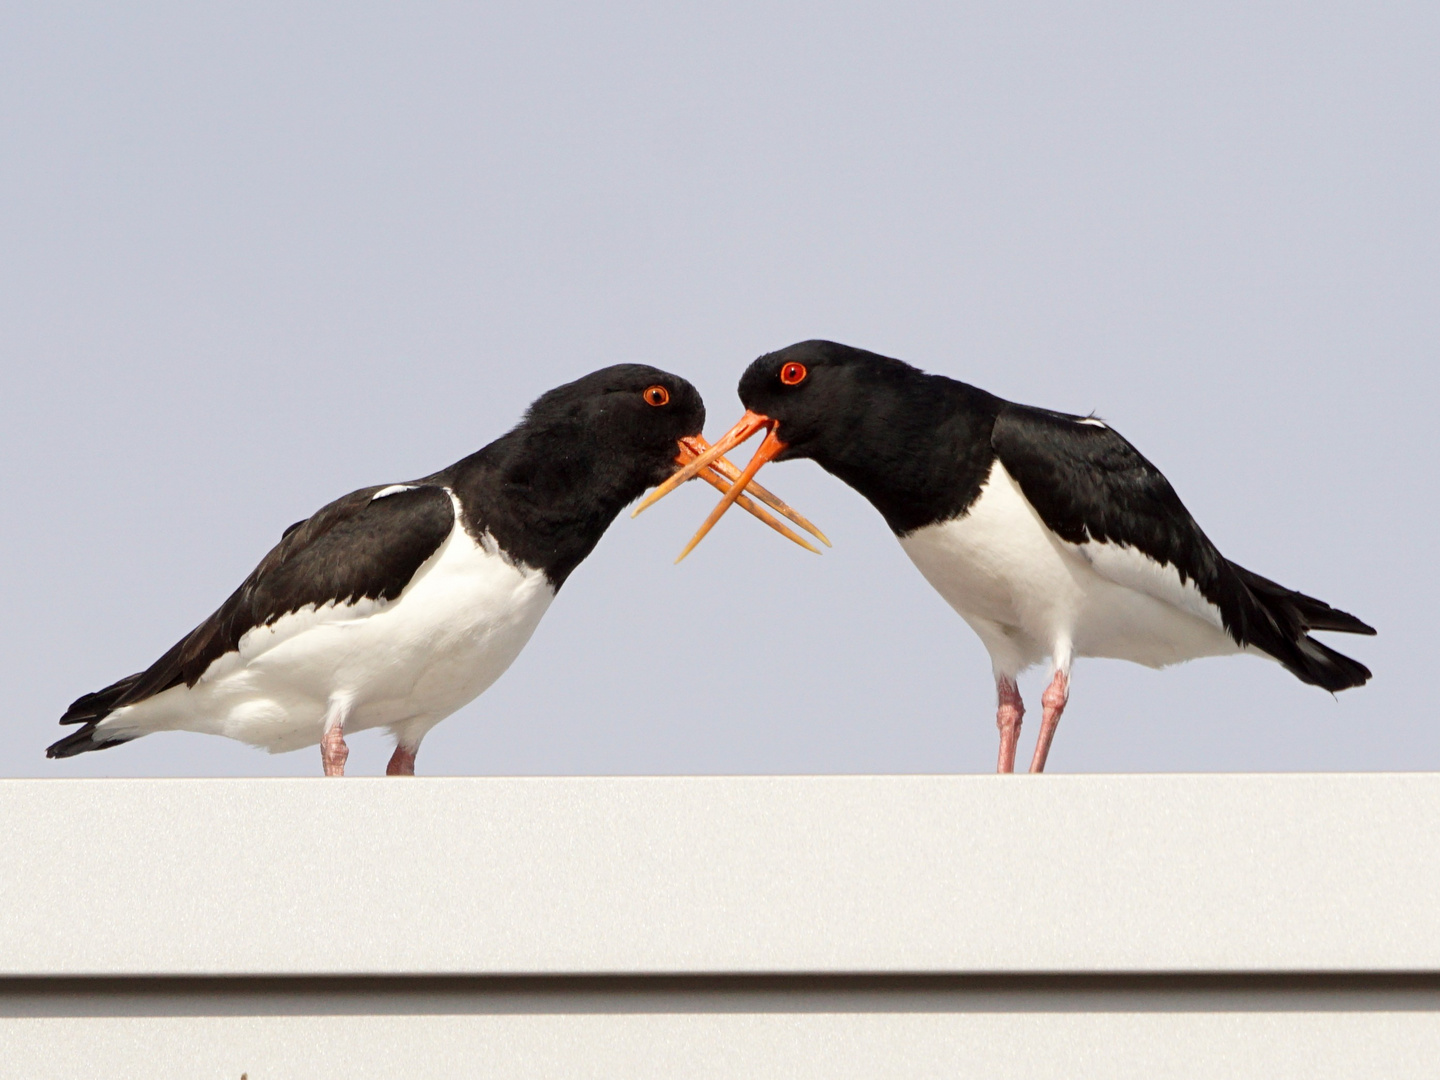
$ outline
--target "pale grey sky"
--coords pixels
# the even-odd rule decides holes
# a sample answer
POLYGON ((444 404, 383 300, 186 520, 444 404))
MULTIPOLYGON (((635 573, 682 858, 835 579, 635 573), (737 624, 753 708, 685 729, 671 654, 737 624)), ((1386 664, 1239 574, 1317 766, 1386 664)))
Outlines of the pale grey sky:
MULTIPOLYGON (((753 356, 807 337, 828 337, 887 353, 1019 401, 1104 416, 1164 470, 1210 535, 1232 559, 1366 618, 1380 637, 1331 640, 1375 669, 1371 686, 1333 698, 1260 660, 1207 660, 1164 672, 1082 660, 1049 764, 1052 771, 1440 769, 1434 697, 1440 300, 1440 15, 1432 4, 1150 4, 302 5, 12 4, 0 16, 0 454, 4 464, 1 774, 14 776, 318 774, 317 750, 276 757, 216 738, 174 733, 56 763, 42 757, 68 701, 149 663, 223 599, 290 523, 350 489, 434 471, 501 434, 542 390, 613 362, 643 360, 687 376, 706 395, 712 438, 739 415, 734 384, 753 356)), ((521 658, 493 689, 427 737, 420 773, 952 772, 994 768, 993 689, 984 648, 919 577, 868 503, 809 462, 770 467, 766 482, 825 529, 837 546, 817 559, 735 513, 680 567, 670 562, 714 501, 694 484, 635 521, 622 517, 566 586, 521 658)), ((380 772, 389 745, 370 733, 352 740, 351 772, 380 772)), ((1040 673, 1031 673, 1023 759, 1035 735, 1040 673)))

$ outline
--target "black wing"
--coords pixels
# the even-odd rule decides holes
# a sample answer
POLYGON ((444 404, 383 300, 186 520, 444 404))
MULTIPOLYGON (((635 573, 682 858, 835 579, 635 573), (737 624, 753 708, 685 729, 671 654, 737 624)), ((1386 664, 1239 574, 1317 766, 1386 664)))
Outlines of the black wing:
POLYGON ((52 758, 96 747, 86 739, 94 724, 116 709, 142 700, 182 683, 192 686, 218 657, 236 649, 245 632, 312 604, 344 603, 361 599, 392 599, 400 594, 422 564, 439 548, 454 526, 454 508, 449 493, 436 485, 416 485, 376 498, 382 487, 364 488, 331 503, 310 518, 287 529, 282 538, 224 604, 147 669, 74 701, 59 723, 90 725, 47 750, 52 758))
POLYGON ((1116 431, 1091 419, 1009 404, 998 414, 991 442, 1002 463, 1048 527, 1062 539, 1078 545, 1092 540, 1128 546, 1177 571, 1182 582, 1190 581, 1219 610, 1224 627, 1238 644, 1254 646, 1273 656, 1304 681, 1335 690, 1363 684, 1371 673, 1362 665, 1308 637, 1311 629, 1373 634, 1374 630, 1353 616, 1269 581, 1225 559, 1201 530, 1164 476, 1116 431))

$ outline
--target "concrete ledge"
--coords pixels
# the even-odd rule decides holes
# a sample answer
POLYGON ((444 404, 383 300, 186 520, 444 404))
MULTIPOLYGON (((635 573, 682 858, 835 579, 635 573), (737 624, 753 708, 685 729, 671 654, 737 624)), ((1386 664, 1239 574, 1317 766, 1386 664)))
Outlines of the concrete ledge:
POLYGON ((0 1077, 301 1075, 315 1077, 502 1075, 659 1076, 1430 1076, 1440 1049, 1440 775, 672 778, 0 782, 0 1077))
POLYGON ((938 777, 90 781, 0 782, 0 974, 125 976, 929 973, 1440 972, 1440 775, 938 777))

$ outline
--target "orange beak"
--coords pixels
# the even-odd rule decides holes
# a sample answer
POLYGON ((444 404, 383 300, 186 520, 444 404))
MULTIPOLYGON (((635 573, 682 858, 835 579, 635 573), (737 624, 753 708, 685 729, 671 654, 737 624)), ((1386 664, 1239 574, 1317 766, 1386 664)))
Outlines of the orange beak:
POLYGON ((649 494, 637 507, 633 517, 681 484, 699 475, 725 495, 675 561, 681 561, 700 541, 732 504, 738 503, 744 509, 801 546, 818 553, 817 549, 773 517, 746 496, 746 491, 830 547, 829 539, 810 522, 752 479, 760 467, 783 450, 786 446, 774 433, 775 421, 748 410, 740 421, 714 445, 707 445, 702 437, 688 437, 681 440, 681 451, 677 458, 682 467, 649 494), (723 454, 763 429, 768 435, 743 471, 736 468, 723 454))

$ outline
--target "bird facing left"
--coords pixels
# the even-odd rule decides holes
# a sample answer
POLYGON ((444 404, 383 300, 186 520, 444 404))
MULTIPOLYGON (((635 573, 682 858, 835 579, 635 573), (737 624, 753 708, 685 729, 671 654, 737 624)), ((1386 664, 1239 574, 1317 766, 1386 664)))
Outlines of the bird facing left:
MULTIPOLYGON (((367 487, 341 497, 290 528, 234 593, 212 614, 149 667, 75 701, 59 721, 82 726, 46 749, 52 759, 110 747, 157 731, 182 730, 224 735, 277 753, 319 744, 325 775, 344 775, 346 733, 383 726, 397 739, 387 774, 413 775, 417 748, 430 728, 486 690, 517 657, 560 588, 624 507, 703 450, 704 404, 688 381, 647 365, 610 366, 541 395, 514 429, 459 462, 418 480, 367 487)), ((723 490, 738 472, 728 462, 703 478, 723 490)), ((748 509, 789 533, 753 504, 748 509)))

